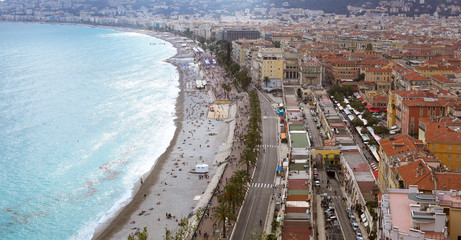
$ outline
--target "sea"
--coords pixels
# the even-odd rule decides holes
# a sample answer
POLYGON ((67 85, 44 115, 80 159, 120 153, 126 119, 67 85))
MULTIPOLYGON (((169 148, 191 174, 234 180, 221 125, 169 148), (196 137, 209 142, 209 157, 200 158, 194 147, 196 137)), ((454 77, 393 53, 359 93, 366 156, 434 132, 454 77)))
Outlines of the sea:
POLYGON ((128 203, 134 192, 134 187, 151 169, 160 155, 165 151, 174 135, 176 114, 175 106, 179 91, 179 76, 175 67, 164 61, 176 54, 176 49, 169 43, 147 35, 81 26, 1 22, 0 27, 0 239, 91 239, 96 226, 106 222, 124 205, 128 203))

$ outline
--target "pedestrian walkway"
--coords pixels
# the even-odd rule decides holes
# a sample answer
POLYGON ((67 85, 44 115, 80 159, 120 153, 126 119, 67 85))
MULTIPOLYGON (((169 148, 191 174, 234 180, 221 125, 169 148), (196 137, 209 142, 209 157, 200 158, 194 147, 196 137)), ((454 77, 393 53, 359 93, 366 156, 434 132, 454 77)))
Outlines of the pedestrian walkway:
MULTIPOLYGON (((202 219, 197 228, 195 239, 212 239, 219 238, 222 234, 223 225, 218 220, 213 217, 215 207, 219 205, 217 194, 222 191, 227 179, 231 178, 235 171, 244 169, 244 166, 239 166, 238 162, 245 145, 243 139, 248 123, 248 118, 242 117, 238 114, 236 114, 234 132, 230 156, 229 156, 227 164, 218 182, 213 195, 208 204, 206 212, 204 214, 202 219)), ((237 101, 236 102, 236 109, 247 111, 248 107, 249 107, 248 98, 244 97, 237 101)), ((230 220, 229 225, 226 225, 226 236, 229 236, 235 223, 230 220)), ((262 184, 257 186, 263 187, 262 184)))

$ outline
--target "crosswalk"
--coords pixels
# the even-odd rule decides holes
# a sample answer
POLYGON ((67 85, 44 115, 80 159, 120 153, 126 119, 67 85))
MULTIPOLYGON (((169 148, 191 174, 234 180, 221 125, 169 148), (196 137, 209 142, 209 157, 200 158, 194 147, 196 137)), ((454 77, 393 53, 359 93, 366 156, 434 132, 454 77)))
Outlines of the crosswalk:
POLYGON ((259 147, 264 148, 275 148, 279 146, 277 145, 259 145, 259 147))
POLYGON ((252 182, 251 187, 258 188, 273 188, 274 185, 273 184, 265 183, 253 183, 252 182))
POLYGON ((261 118, 266 119, 277 119, 280 117, 274 116, 264 116, 261 118))
POLYGON ((373 170, 376 171, 378 170, 378 167, 374 164, 376 163, 372 163, 370 164, 373 170))

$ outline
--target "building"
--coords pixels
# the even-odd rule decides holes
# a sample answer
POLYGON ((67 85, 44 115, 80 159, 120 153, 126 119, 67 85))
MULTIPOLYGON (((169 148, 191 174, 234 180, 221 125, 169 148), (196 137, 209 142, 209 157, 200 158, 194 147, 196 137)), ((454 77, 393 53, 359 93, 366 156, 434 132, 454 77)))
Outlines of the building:
POLYGON ((386 193, 388 188, 398 188, 399 184, 394 172, 395 168, 407 164, 406 157, 413 155, 413 159, 420 157, 427 159, 429 157, 433 155, 425 144, 419 140, 404 134, 400 134, 381 140, 379 143, 379 147, 378 154, 379 158, 378 179, 378 187, 382 193, 386 193))
POLYGON ((461 229, 459 224, 461 221, 461 191, 449 191, 443 190, 445 191, 437 190, 436 193, 439 206, 443 208, 444 213, 446 213, 448 220, 448 231, 450 240, 459 240, 461 237, 461 229))
POLYGON ((392 69, 379 69, 374 68, 376 69, 371 69, 365 70, 365 81, 368 82, 374 83, 376 86, 375 90, 387 93, 391 88, 392 78, 392 69))
POLYGON ((454 81, 446 76, 435 74, 437 75, 434 75, 430 76, 431 81, 431 85, 435 87, 440 90, 444 90, 448 91, 455 85, 454 81))
POLYGON ((402 76, 402 81, 404 86, 406 90, 419 90, 428 88, 430 86, 431 80, 428 78, 423 76, 418 73, 414 72, 413 72, 403 75, 402 76))
POLYGON ((249 69, 250 69, 251 65, 247 64, 247 57, 250 53, 251 55, 250 49, 253 48, 268 48, 273 47, 272 43, 268 41, 261 39, 241 39, 233 41, 232 42, 232 54, 231 56, 233 61, 239 64, 241 68, 245 67, 249 69))
POLYGON ((365 222, 365 226, 369 225, 372 230, 374 227, 374 223, 373 218, 366 207, 368 204, 377 203, 377 196, 379 192, 376 182, 369 164, 363 155, 357 150, 352 150, 348 151, 342 151, 341 156, 341 168, 344 173, 345 187, 348 194, 351 198, 352 205, 360 205, 364 211, 367 221, 365 222))
POLYGON ((251 71, 257 71, 257 74, 252 75, 258 77, 252 80, 256 81, 261 85, 263 81, 266 77, 270 79, 275 78, 279 79, 283 79, 284 61, 283 55, 284 51, 280 48, 263 48, 259 49, 256 57, 253 66, 258 65, 251 71))
POLYGON ((322 64, 317 58, 304 56, 303 58, 300 58, 299 69, 300 84, 304 87, 321 85, 321 81, 323 72, 323 68, 322 64))
POLYGON ((387 111, 388 99, 388 95, 382 92, 372 91, 367 91, 362 95, 363 97, 363 101, 367 102, 366 103, 366 108, 371 112, 383 112, 387 111))
POLYGON ((448 239, 447 216, 443 208, 437 205, 437 198, 435 194, 427 194, 418 192, 418 186, 413 185, 406 189, 389 189, 388 193, 382 196, 378 213, 378 239, 395 240, 402 240, 400 239, 411 240, 440 239, 448 239))
POLYGON ((235 40, 242 39, 259 39, 260 37, 260 32, 255 30, 244 30, 228 29, 224 29, 221 33, 221 34, 218 38, 218 40, 222 40, 226 41, 231 42, 235 40))
POLYGON ((425 117, 420 119, 419 120, 419 139, 427 144, 432 153, 433 153, 440 159, 441 163, 447 167, 449 171, 461 172, 461 120, 457 118, 453 119, 448 117, 442 118, 437 118, 433 119, 429 117, 425 117))
POLYGON ((448 105, 448 101, 442 99, 436 98, 424 98, 420 99, 410 99, 402 101, 401 124, 402 133, 417 137, 419 132, 419 119, 423 117, 441 117, 446 115, 446 108, 448 105))
POLYGON ((283 55, 284 61, 283 76, 284 82, 286 82, 292 84, 299 84, 299 63, 300 55, 297 53, 289 52, 285 52, 283 55))
POLYGON ((418 73, 425 77, 429 77, 433 75, 442 75, 453 74, 453 72, 459 69, 455 66, 445 65, 441 65, 443 66, 416 66, 415 69, 418 73))
POLYGON ((392 128, 394 126, 398 127, 400 130, 402 126, 401 124, 403 101, 406 100, 418 99, 431 98, 436 97, 435 93, 428 91, 421 91, 399 90, 391 90, 388 95, 387 118, 387 122, 388 128, 392 128))
POLYGON ((357 61, 353 60, 350 60, 346 58, 328 58, 325 60, 326 68, 326 74, 330 79, 336 83, 338 83, 342 81, 351 81, 356 78, 357 78, 359 74, 359 70, 358 66, 357 61))

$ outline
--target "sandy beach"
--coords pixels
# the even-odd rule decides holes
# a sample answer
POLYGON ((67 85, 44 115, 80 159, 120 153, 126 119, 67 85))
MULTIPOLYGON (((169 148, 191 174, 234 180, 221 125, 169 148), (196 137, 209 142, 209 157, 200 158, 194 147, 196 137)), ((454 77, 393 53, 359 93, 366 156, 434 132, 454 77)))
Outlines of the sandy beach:
POLYGON ((176 106, 176 132, 167 149, 158 159, 151 159, 157 163, 146 177, 141 178, 134 188, 135 194, 131 202, 126 205, 112 220, 105 225, 100 225, 95 231, 93 239, 126 239, 130 233, 134 233, 139 229, 148 228, 149 239, 163 239, 165 232, 165 227, 174 232, 178 227, 178 221, 182 218, 194 213, 197 208, 206 204, 213 187, 208 187, 210 182, 216 182, 216 174, 221 172, 224 165, 217 164, 224 161, 230 152, 234 127, 232 119, 218 119, 210 118, 206 116, 231 117, 235 115, 236 107, 232 104, 225 107, 217 107, 222 113, 209 115, 208 111, 214 102, 214 94, 210 91, 194 89, 195 80, 200 79, 197 66, 194 65, 193 52, 183 47, 180 42, 176 41, 172 34, 156 33, 144 31, 136 31, 168 41, 178 49, 178 53, 168 61, 176 66, 179 72, 180 92, 176 106), (208 164, 209 172, 206 176, 188 172, 194 169, 196 164, 208 164))

